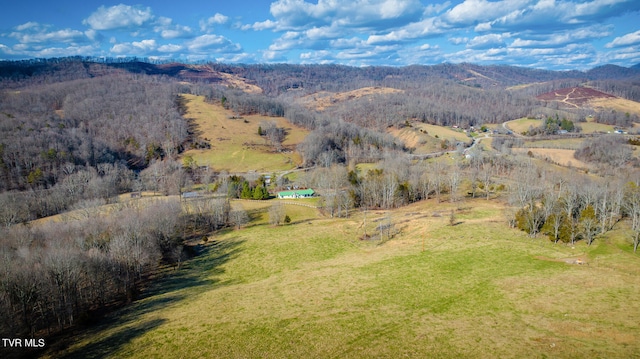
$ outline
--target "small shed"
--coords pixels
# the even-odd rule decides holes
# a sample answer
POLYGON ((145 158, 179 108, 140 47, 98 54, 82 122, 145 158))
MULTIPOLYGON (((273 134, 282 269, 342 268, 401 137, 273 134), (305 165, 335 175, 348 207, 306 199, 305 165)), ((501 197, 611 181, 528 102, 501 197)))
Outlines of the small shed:
POLYGON ((277 197, 281 199, 288 198, 304 198, 313 197, 315 193, 316 192, 312 189, 300 189, 302 190, 298 190, 284 191, 278 192, 277 197))
POLYGON ((182 193, 182 197, 186 199, 195 198, 201 197, 199 193, 194 191, 189 191, 191 192, 186 192, 182 193))

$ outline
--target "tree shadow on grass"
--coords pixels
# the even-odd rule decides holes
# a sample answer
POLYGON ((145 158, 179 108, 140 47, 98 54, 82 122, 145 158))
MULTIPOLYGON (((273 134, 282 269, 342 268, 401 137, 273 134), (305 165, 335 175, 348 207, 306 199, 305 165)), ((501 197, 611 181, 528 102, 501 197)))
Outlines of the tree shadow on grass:
POLYGON ((109 314, 93 326, 77 328, 63 338, 52 345, 49 352, 53 357, 86 358, 95 358, 112 357, 114 352, 120 349, 133 339, 163 324, 165 319, 144 320, 144 316, 176 304, 193 295, 234 283, 230 281, 222 281, 216 277, 224 274, 224 269, 220 267, 238 256, 241 251, 240 246, 244 241, 232 238, 221 241, 214 241, 208 245, 197 248, 196 256, 184 262, 180 270, 169 269, 160 274, 141 295, 136 301, 109 314), (67 352, 63 351, 78 339, 83 340, 87 339, 87 344, 67 352), (103 338, 104 333, 113 328, 117 328, 116 332, 103 338))
POLYGON ((121 329, 90 343, 78 350, 70 352, 63 356, 65 358, 80 358, 84 359, 113 357, 113 353, 124 346, 135 338, 140 336, 147 332, 156 328, 163 324, 167 320, 161 319, 154 319, 126 326, 121 329))
POLYGON ((199 245, 194 248, 196 255, 192 258, 184 262, 179 269, 168 269, 146 290, 142 293, 140 299, 142 299, 188 289, 190 294, 197 293, 233 283, 229 281, 221 281, 218 277, 226 272, 222 266, 239 255, 241 251, 240 246, 245 242, 236 238, 231 238, 223 241, 213 241, 206 245, 199 245))

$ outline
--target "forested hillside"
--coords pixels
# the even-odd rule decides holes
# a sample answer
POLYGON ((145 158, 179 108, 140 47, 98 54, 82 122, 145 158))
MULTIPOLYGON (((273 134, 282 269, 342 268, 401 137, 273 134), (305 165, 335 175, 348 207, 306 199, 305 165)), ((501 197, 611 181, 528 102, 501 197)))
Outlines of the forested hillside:
MULTIPOLYGON (((108 198, 116 193, 149 187, 137 173, 159 160, 175 158, 191 140, 188 121, 182 117, 181 92, 203 95, 211 102, 221 103, 238 115, 259 114, 267 116, 285 116, 293 123, 313 131, 299 147, 306 165, 344 163, 350 160, 372 162, 379 160, 385 151, 406 151, 409 147, 386 132, 389 127, 402 128, 410 121, 463 128, 499 123, 521 117, 561 116, 577 123, 591 115, 602 122, 628 127, 637 120, 637 114, 589 107, 564 108, 556 102, 539 100, 534 96, 573 86, 592 86, 610 94, 633 100, 639 96, 639 70, 605 66, 585 72, 559 72, 502 66, 481 66, 469 64, 424 66, 357 68, 333 65, 295 65, 153 64, 136 60, 100 61, 75 58, 0 63, 0 117, 0 154, 2 162, 0 185, 6 202, 17 204, 20 208, 9 207, 4 224, 59 213, 82 199, 108 198), (351 96, 321 109, 309 108, 302 99, 321 92, 337 93, 367 87, 396 89, 363 96, 351 96), (257 85, 263 93, 248 93, 230 86, 229 75, 236 83, 257 85)), ((182 181, 163 160, 162 177, 157 175, 159 163, 154 166, 154 187, 158 187, 160 177, 166 192, 182 181)))

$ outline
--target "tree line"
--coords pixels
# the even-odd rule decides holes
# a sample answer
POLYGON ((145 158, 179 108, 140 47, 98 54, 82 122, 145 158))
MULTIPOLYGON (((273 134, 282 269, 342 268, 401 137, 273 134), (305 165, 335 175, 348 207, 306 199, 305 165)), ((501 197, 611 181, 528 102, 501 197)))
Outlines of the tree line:
POLYGON ((181 205, 176 201, 160 201, 144 206, 124 206, 108 217, 89 212, 81 218, 60 222, 49 221, 43 224, 28 226, 18 225, 1 229, 0 250, 0 312, 4 319, 0 325, 0 332, 5 337, 32 336, 37 333, 50 334, 77 324, 87 324, 108 307, 118 303, 125 303, 135 298, 145 275, 161 263, 178 263, 185 258, 178 230, 181 224, 181 205))
POLYGON ((640 197, 640 189, 636 171, 618 170, 618 177, 602 179, 593 179, 587 176, 570 179, 564 176, 546 173, 541 169, 534 166, 520 167, 514 175, 513 188, 509 198, 514 207, 515 213, 510 218, 510 224, 534 236, 540 233, 546 235, 551 241, 572 244, 579 240, 584 240, 588 245, 592 244, 596 237, 609 231, 622 219, 629 218, 631 223, 631 241, 635 252, 638 247, 638 241, 640 237, 640 203, 636 203, 640 197))

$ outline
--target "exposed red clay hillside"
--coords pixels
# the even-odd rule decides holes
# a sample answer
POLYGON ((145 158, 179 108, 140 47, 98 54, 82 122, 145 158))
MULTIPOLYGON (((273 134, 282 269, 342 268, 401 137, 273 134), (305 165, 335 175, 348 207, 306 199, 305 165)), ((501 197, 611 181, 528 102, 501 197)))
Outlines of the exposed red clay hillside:
POLYGON ((580 108, 592 100, 607 98, 614 98, 617 97, 591 88, 583 87, 572 87, 557 90, 539 95, 535 98, 545 101, 556 101, 564 103, 566 106, 574 108, 580 108))

